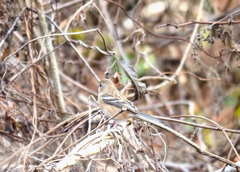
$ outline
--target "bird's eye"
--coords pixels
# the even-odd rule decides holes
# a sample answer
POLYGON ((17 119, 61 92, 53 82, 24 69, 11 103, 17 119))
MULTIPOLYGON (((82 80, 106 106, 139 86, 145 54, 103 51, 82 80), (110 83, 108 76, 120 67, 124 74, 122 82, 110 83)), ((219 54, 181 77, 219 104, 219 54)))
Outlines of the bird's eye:
POLYGON ((102 84, 100 82, 99 87, 102 87, 102 84))

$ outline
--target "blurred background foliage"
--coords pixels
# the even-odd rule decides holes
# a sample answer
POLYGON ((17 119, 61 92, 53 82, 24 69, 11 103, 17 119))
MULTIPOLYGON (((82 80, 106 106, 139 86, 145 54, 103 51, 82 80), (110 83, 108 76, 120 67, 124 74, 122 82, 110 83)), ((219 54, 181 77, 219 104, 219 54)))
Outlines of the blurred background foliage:
MULTIPOLYGON (((100 30, 104 38, 108 50, 116 52, 115 56, 107 56, 96 50, 82 46, 74 41, 79 40, 90 46, 96 46, 102 50, 106 50, 102 39, 97 32, 92 32, 68 36, 101 80, 107 71, 113 74, 118 71, 120 78, 120 84, 127 84, 129 79, 117 61, 113 66, 116 58, 123 60, 134 67, 140 80, 147 76, 151 78, 143 80, 150 92, 144 99, 139 100, 134 104, 143 112, 157 116, 170 117, 182 115, 197 115, 211 119, 226 128, 240 130, 240 79, 239 56, 234 55, 231 50, 239 51, 238 47, 240 35, 240 23, 221 25, 223 31, 230 35, 232 44, 235 48, 230 48, 222 34, 218 35, 219 25, 215 25, 209 29, 209 23, 201 24, 199 28, 193 44, 181 71, 176 77, 177 84, 169 83, 160 88, 160 85, 166 81, 158 76, 170 76, 177 70, 184 55, 188 42, 180 40, 178 37, 189 40, 196 24, 185 25, 181 27, 168 26, 157 29, 157 26, 167 24, 184 24, 195 20, 198 15, 200 0, 143 0, 125 0, 113 1, 121 4, 127 14, 137 21, 148 30, 156 34, 173 38, 162 38, 145 31, 135 23, 115 4, 108 1, 96 0, 96 4, 101 13, 91 5, 84 9, 81 14, 75 17, 67 32, 78 32, 96 28, 100 30), (198 48, 194 50, 194 44, 202 47, 210 56, 198 48), (217 59, 222 51, 222 57, 217 59), (157 89, 150 89, 159 85, 157 89)), ((59 68, 67 77, 91 90, 91 93, 74 84, 61 75, 61 83, 67 112, 72 115, 88 110, 89 96, 93 92, 97 95, 97 82, 86 66, 68 44, 65 44, 55 51, 59 68)), ((11 118, 18 127, 14 127, 9 125, 13 133, 30 141, 34 128, 32 122, 32 105, 20 102, 25 97, 32 99, 31 85, 29 69, 16 79, 7 90, 8 94, 1 92, 1 120, 5 120, 7 112, 11 110, 11 118)), ((22 17, 4 45, 0 49, 1 64, 0 73, 4 84, 8 83, 11 77, 19 73, 23 67, 32 63, 29 53, 29 46, 26 47, 13 56, 14 60, 3 61, 4 59, 28 41, 25 21, 22 17)), ((171 171, 181 171, 170 163, 190 164, 189 171, 208 171, 205 163, 213 164, 214 168, 219 168, 223 165, 213 159, 205 159, 189 150, 188 146, 169 134, 163 132, 168 140, 170 152, 167 163, 171 171), (181 151, 185 151, 187 155, 184 159, 181 151), (192 165, 193 157, 196 164, 192 165)), ((230 147, 226 142, 225 136, 220 132, 203 129, 202 130, 176 123, 168 122, 169 126, 190 138, 198 144, 205 144, 206 148, 219 155, 227 158, 230 147)), ((52 94, 55 90, 51 85, 51 81, 44 66, 45 62, 36 63, 42 68, 48 81, 47 86, 36 82, 36 102, 45 108, 37 108, 38 118, 57 121, 56 107, 52 94)), ((88 1, 76 0, 54 1, 42 0, 45 13, 50 16, 54 6, 54 20, 59 26, 63 30, 74 13, 88 1)), ((201 21, 214 22, 226 17, 223 21, 229 22, 230 18, 225 16, 240 10, 240 0, 205 0, 201 21)), ((18 4, 22 3, 30 8, 35 9, 34 2, 29 0, 0 0, 0 41, 5 36, 21 10, 18 4)), ((37 16, 28 11, 24 15, 28 21, 29 32, 31 39, 42 35, 37 16)), ((7 149, 1 149, 0 162, 18 149, 20 145, 15 145, 9 140, 1 140, 1 145, 7 149)), ((38 130, 43 133, 53 127, 53 123, 39 122, 38 130)), ((41 50, 41 45, 36 41, 33 45, 33 55, 36 60, 41 50)), ((210 125, 206 120, 190 118, 180 118, 187 121, 210 125)), ((66 40, 61 36, 51 38, 55 47, 66 40)), ((79 128, 75 139, 82 137, 86 132, 86 126, 79 128)), ((157 142, 154 148, 161 152, 163 145, 157 142)), ((240 14, 238 11, 233 17, 232 21, 239 21, 240 14)), ((51 24, 48 22, 51 33, 60 33, 55 29, 51 29, 51 24)), ((232 134, 231 139, 236 141, 238 135, 232 134)), ((98 107, 95 102, 91 101, 91 106, 98 107)), ((48 150, 54 147, 58 144, 52 144, 48 150)), ((234 154, 229 158, 234 160, 234 154)), ((32 159, 33 164, 38 162, 32 159)), ((38 76, 36 71, 35 81, 38 76)))

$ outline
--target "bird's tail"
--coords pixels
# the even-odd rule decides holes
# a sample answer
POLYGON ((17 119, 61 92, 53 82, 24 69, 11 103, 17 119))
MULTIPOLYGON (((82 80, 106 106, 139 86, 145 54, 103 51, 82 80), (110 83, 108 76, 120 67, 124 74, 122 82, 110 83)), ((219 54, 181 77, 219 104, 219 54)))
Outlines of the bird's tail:
POLYGON ((139 114, 131 114, 130 117, 135 118, 142 120, 143 120, 150 123, 160 127, 163 125, 164 125, 162 121, 162 120, 156 118, 150 115, 142 113, 137 113, 139 114))

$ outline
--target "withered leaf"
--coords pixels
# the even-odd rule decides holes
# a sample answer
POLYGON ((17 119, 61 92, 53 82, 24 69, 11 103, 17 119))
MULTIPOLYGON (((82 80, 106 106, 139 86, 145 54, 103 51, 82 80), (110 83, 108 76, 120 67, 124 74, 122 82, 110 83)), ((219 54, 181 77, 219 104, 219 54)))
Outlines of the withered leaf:
POLYGON ((228 49, 232 49, 233 47, 233 41, 229 33, 228 32, 224 32, 222 35, 221 40, 222 38, 222 41, 228 49))
POLYGON ((124 62, 125 61, 120 61, 120 63, 122 67, 128 76, 131 81, 132 84, 134 88, 134 98, 133 96, 132 101, 135 101, 142 97, 146 94, 147 94, 147 92, 146 85, 143 83, 138 81, 137 74, 136 70, 130 65, 124 62))

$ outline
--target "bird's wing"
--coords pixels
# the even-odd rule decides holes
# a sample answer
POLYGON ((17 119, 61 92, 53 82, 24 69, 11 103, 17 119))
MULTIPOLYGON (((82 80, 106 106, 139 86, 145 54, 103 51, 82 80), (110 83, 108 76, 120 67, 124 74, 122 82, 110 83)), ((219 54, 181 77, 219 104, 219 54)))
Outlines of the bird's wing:
POLYGON ((115 96, 115 97, 109 94, 106 93, 101 96, 101 97, 103 101, 107 104, 114 106, 121 109, 124 108, 125 108, 129 111, 133 112, 134 113, 138 113, 138 111, 136 107, 136 106, 133 105, 133 103, 127 100, 125 100, 119 95, 115 96))

